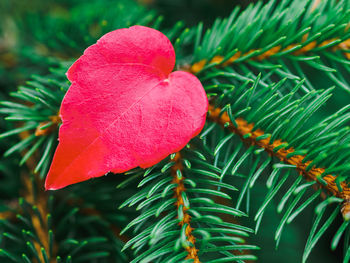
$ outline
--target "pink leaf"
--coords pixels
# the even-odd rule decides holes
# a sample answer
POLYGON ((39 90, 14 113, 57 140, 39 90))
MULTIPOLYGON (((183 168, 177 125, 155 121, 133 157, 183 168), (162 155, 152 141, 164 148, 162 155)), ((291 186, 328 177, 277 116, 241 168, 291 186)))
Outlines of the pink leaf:
POLYGON ((150 28, 139 26, 116 30, 105 35, 95 44, 86 49, 83 55, 68 70, 67 75, 72 84, 64 98, 61 107, 61 116, 63 123, 59 132, 59 144, 56 150, 45 184, 46 189, 57 189, 95 177, 101 176, 109 172, 119 173, 127 171, 138 166, 145 168, 154 165, 169 155, 182 149, 189 141, 201 131, 205 122, 208 105, 206 94, 199 80, 192 74, 181 71, 171 72, 175 64, 175 53, 170 41, 160 32, 150 28))

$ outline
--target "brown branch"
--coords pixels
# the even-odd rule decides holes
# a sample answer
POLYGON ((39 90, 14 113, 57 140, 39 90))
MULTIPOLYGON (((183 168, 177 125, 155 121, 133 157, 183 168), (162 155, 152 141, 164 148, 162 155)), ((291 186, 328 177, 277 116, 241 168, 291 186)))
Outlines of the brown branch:
POLYGON ((4 212, 0 212, 0 220, 13 220, 15 217, 15 213, 11 211, 6 211, 4 212))
MULTIPOLYGON (((195 63, 189 67, 188 71, 195 74, 201 71, 206 65, 213 64, 218 64, 217 67, 223 66, 224 67, 232 64, 241 57, 245 56, 254 52, 258 51, 258 49, 252 49, 245 53, 241 53, 240 51, 236 52, 233 56, 224 62, 224 56, 218 55, 213 57, 209 62, 205 59, 195 63)), ((280 45, 273 47, 265 52, 250 59, 254 60, 258 60, 260 61, 268 58, 276 54, 281 51, 282 52, 290 50, 294 48, 299 44, 295 43, 290 45, 283 49, 280 45)), ((313 41, 301 48, 293 52, 294 55, 300 55, 305 54, 311 51, 315 48, 321 47, 326 45, 332 42, 338 40, 335 38, 331 38, 333 39, 326 40, 318 44, 317 41, 313 41)), ((350 50, 350 39, 348 39, 332 47, 332 51, 342 50, 346 51, 350 50)), ((344 55, 350 60, 350 53, 344 52, 344 55)), ((307 39, 307 34, 302 38, 304 43, 307 39)))
POLYGON ((214 106, 210 105, 209 110, 209 119, 219 124, 223 127, 227 127, 232 132, 240 136, 243 142, 249 145, 255 145, 265 150, 270 155, 276 157, 287 164, 295 165, 298 173, 308 180, 317 182, 319 186, 335 196, 344 200, 342 210, 343 217, 348 220, 350 216, 350 188, 346 182, 341 182, 342 191, 339 190, 336 184, 336 176, 331 175, 321 176, 325 171, 325 168, 320 168, 313 166, 308 172, 306 169, 308 165, 313 161, 311 159, 303 164, 303 159, 307 156, 303 155, 295 155, 288 158, 287 155, 296 151, 291 147, 288 149, 281 148, 275 153, 273 149, 287 142, 285 142, 279 139, 276 140, 270 145, 270 137, 260 140, 256 140, 257 137, 265 134, 263 130, 258 129, 252 132, 254 125, 253 123, 249 123, 245 120, 241 118, 236 118, 237 127, 234 126, 226 112, 220 114, 221 110, 220 108, 214 108, 214 106), (320 182, 320 178, 327 182, 327 185, 320 182), (244 135, 251 135, 248 137, 244 135))
POLYGON ((187 224, 185 231, 188 243, 189 242, 193 245, 185 248, 188 253, 186 259, 193 259, 195 263, 200 263, 197 253, 198 250, 196 249, 195 244, 196 240, 192 233, 193 229, 190 224, 191 216, 187 212, 188 208, 184 206, 184 201, 182 197, 182 192, 186 191, 183 181, 185 179, 184 177, 178 178, 177 174, 177 170, 183 171, 183 167, 181 161, 181 156, 179 152, 177 152, 173 160, 174 164, 171 169, 173 178, 172 182, 177 184, 177 187, 174 189, 176 201, 175 205, 178 209, 181 205, 182 207, 183 215, 183 219, 178 223, 181 227, 185 224, 187 224))
POLYGON ((19 209, 18 199, 13 199, 6 202, 5 203, 5 204, 8 209, 7 211, 0 212, 0 220, 7 220, 14 221, 18 218, 16 218, 16 214, 18 213, 19 209))
POLYGON ((321 0, 315 0, 312 6, 311 11, 314 11, 321 2, 321 0))
MULTIPOLYGON (((49 242, 47 234, 48 230, 47 219, 46 215, 48 214, 47 207, 47 200, 48 196, 44 189, 44 182, 36 174, 35 177, 36 185, 38 185, 37 194, 37 199, 35 196, 32 182, 26 174, 22 177, 25 186, 24 197, 27 202, 37 207, 42 219, 42 222, 37 214, 31 213, 31 220, 40 241, 47 252, 49 251, 49 242)), ((47 136, 56 130, 62 121, 59 114, 50 117, 50 121, 40 123, 36 129, 35 134, 37 136, 47 136), (42 127, 50 123, 53 124, 42 130, 42 127)), ((81 208, 79 211, 83 214, 97 216, 107 221, 101 212, 93 208, 81 208)), ((121 229, 110 223, 109 227, 114 235, 124 242, 128 242, 128 238, 120 235, 121 229)), ((35 168, 37 156, 32 155, 27 161, 26 164, 29 170, 33 172, 35 168)), ((35 248, 37 253, 40 257, 40 260, 44 262, 41 252, 41 246, 38 242, 34 241, 35 248)), ((55 243, 54 246, 53 255, 48 255, 50 262, 54 262, 57 249, 57 245, 55 243)), ((83 200, 70 200, 68 203, 72 205, 77 203, 81 205, 83 200)), ((24 132, 19 135, 23 139, 29 136, 29 132, 24 132)))
MULTIPOLYGON (((55 262, 56 253, 57 249, 57 246, 54 242, 53 247, 52 255, 50 255, 50 251, 48 231, 48 223, 47 216, 49 213, 47 209, 47 205, 48 195, 44 190, 44 182, 38 175, 34 175, 34 182, 38 189, 34 189, 33 184, 30 178, 28 173, 22 174, 22 180, 24 187, 22 194, 25 200, 31 205, 36 207, 39 214, 34 213, 34 211, 30 211, 31 221, 40 243, 33 239, 34 247, 39 257, 41 262, 45 262, 43 256, 41 252, 41 247, 43 247, 47 253, 50 262, 55 262)), ((27 167, 30 171, 34 171, 36 164, 36 154, 33 154, 26 162, 27 167)), ((19 134, 21 138, 24 139, 29 136, 29 132, 23 132, 19 134)))
POLYGON ((33 187, 33 183, 26 173, 22 178, 24 185, 24 192, 23 196, 26 201, 30 204, 37 207, 39 215, 33 212, 35 211, 30 211, 31 221, 40 243, 33 239, 34 246, 37 253, 41 261, 44 262, 44 259, 41 252, 41 247, 43 247, 47 253, 50 262, 55 262, 55 256, 57 248, 54 243, 52 256, 50 254, 50 250, 48 232, 49 231, 47 217, 48 213, 47 206, 48 195, 43 189, 43 181, 39 177, 35 176, 35 181, 38 186, 36 190, 33 187))
POLYGON ((35 134, 37 136, 49 135, 50 134, 57 129, 60 123, 62 122, 58 112, 58 114, 57 115, 51 116, 49 117, 50 121, 42 122, 40 123, 36 129, 35 134), (41 128, 48 124, 51 123, 53 124, 51 125, 46 128, 43 129, 41 128))

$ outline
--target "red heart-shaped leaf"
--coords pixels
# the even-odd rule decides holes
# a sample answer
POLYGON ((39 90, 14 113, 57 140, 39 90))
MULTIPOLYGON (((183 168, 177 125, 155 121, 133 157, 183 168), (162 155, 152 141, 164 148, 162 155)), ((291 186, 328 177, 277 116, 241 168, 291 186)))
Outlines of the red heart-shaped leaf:
POLYGON ((105 35, 95 44, 86 49, 83 55, 68 70, 67 75, 72 84, 63 100, 60 113, 63 122, 59 132, 59 144, 56 150, 45 184, 46 189, 57 189, 95 177, 101 176, 109 172, 120 173, 139 166, 143 168, 152 166, 170 154, 179 151, 195 136, 200 132, 204 125, 208 106, 206 94, 199 80, 192 74, 181 71, 171 72, 175 64, 175 53, 170 41, 160 32, 150 28, 139 26, 116 30, 105 35))

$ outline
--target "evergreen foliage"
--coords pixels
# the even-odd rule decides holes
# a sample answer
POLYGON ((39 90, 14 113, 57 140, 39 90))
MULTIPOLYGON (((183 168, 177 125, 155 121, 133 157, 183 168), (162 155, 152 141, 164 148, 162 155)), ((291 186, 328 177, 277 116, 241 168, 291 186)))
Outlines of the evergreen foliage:
POLYGON ((201 23, 186 29, 186 22, 180 21, 171 27, 162 26, 163 18, 150 8, 133 1, 123 0, 97 1, 62 1, 58 4, 53 1, 34 1, 35 12, 24 10, 21 1, 5 1, 0 4, 5 23, 0 28, 0 40, 8 38, 10 27, 16 41, 0 47, 1 100, 0 112, 4 118, 0 120, 0 148, 3 155, 0 160, 0 262, 7 262, 205 262, 209 263, 259 261, 280 261, 280 255, 289 255, 285 262, 311 262, 350 261, 350 174, 350 100, 350 1, 275 0, 251 4, 245 9, 235 8, 226 19, 217 18, 212 26, 201 23), (136 24, 149 26, 163 31, 175 46, 178 68, 196 74, 207 93, 210 105, 204 130, 183 149, 148 169, 137 168, 123 174, 105 176, 56 191, 44 192, 43 183, 56 146, 60 124, 59 109, 62 99, 70 84, 64 75, 69 66, 86 48, 107 32, 136 24), (278 248, 276 254, 266 253, 271 246, 278 248), (9 16, 4 10, 12 11, 14 19, 9 16))

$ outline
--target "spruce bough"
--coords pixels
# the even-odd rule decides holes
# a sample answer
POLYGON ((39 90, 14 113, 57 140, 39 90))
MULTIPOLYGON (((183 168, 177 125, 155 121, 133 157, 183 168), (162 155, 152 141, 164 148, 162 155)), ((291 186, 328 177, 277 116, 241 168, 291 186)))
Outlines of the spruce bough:
MULTIPOLYGON (((27 81, 15 90, 11 90, 12 74, 8 74, 4 91, 0 91, 1 99, 0 113, 6 118, 1 123, 0 146, 5 155, 0 161, 1 182, 0 239, 0 261, 5 262, 242 262, 258 259, 263 261, 278 260, 281 254, 292 262, 329 262, 332 254, 323 248, 323 242, 331 249, 339 251, 337 261, 350 262, 349 198, 350 144, 349 66, 350 16, 350 1, 270 1, 266 4, 258 3, 250 5, 245 9, 235 8, 227 18, 215 20, 212 26, 201 24, 186 29, 182 21, 169 28, 160 23, 163 19, 150 9, 131 1, 116 0, 105 3, 97 0, 90 3, 75 2, 66 7, 68 12, 79 16, 52 18, 52 14, 39 13, 41 24, 27 14, 15 21, 20 34, 17 48, 9 48, 6 58, 17 57, 16 67, 27 73, 27 81), (210 104, 203 130, 178 151, 146 169, 136 168, 121 174, 114 174, 80 183, 58 191, 44 191, 44 181, 57 145, 58 131, 61 124, 59 111, 62 100, 70 85, 64 74, 81 52, 106 33, 121 28, 126 28, 136 24, 154 28, 164 33, 174 46, 176 57, 176 68, 196 75, 203 86, 210 104), (266 251, 275 246, 279 249, 273 254, 266 251), (289 243, 293 242, 292 254, 288 254, 289 243), (48 25, 58 30, 46 30, 48 25), (28 57, 33 63, 28 67, 28 57), (46 48, 38 48, 38 42, 46 48)), ((9 60, 0 59, 0 63, 9 67, 9 60)))

